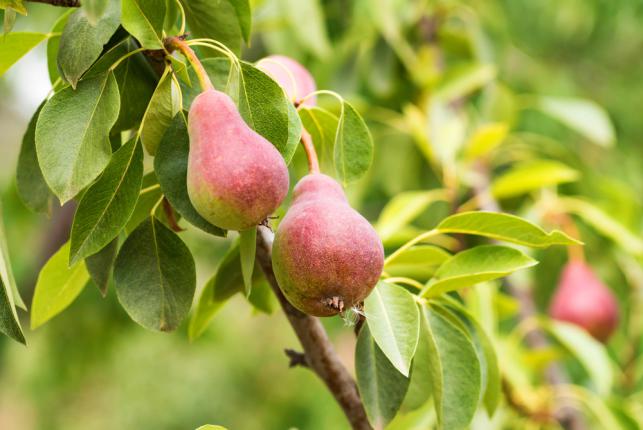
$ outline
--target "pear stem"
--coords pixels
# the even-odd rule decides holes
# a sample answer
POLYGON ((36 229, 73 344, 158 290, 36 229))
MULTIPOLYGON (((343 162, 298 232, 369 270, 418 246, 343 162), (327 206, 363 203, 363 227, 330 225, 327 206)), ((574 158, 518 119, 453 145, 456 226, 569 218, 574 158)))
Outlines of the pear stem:
POLYGON ((317 154, 312 141, 310 134, 304 129, 302 131, 301 142, 305 150, 308 161, 308 167, 310 173, 320 173, 320 169, 317 154))
POLYGON ((214 87, 202 64, 195 53, 181 37, 170 37, 165 40, 166 46, 171 49, 177 49, 183 54, 192 66, 199 80, 200 85, 203 91, 213 90, 214 87))

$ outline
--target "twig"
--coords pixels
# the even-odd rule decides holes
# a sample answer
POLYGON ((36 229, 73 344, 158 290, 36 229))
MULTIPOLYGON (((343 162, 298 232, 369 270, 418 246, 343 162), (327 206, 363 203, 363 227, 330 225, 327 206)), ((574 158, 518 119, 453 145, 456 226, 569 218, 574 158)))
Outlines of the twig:
POLYGON ((306 358, 305 354, 291 349, 285 349, 284 351, 290 360, 289 363, 289 367, 291 368, 299 366, 304 367, 309 367, 306 358))
POLYGON ((280 303, 304 350, 305 360, 308 365, 320 378, 327 386, 343 410, 353 429, 358 430, 372 430, 354 380, 337 356, 324 328, 319 319, 305 314, 293 307, 287 300, 279 288, 272 268, 271 257, 271 249, 274 236, 269 230, 263 227, 258 228, 256 257, 258 262, 280 303))

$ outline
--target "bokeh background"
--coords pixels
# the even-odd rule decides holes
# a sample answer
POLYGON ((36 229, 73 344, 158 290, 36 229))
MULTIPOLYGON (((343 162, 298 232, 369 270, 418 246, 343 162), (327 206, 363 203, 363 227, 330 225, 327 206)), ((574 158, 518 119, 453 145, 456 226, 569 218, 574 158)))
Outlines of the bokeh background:
MULTIPOLYGON (((252 43, 243 56, 253 61, 268 53, 288 54, 309 66, 321 88, 335 89, 357 105, 371 125, 376 145, 376 160, 369 176, 348 190, 352 203, 374 221, 387 200, 401 191, 434 188, 438 183, 411 134, 399 131, 399 118, 410 103, 418 103, 444 71, 473 60, 494 70, 494 85, 480 96, 480 107, 488 97, 505 98, 503 114, 511 119, 513 93, 584 97, 604 106, 616 127, 617 145, 608 150, 580 143, 581 139, 566 128, 536 112, 524 113, 511 124, 513 130, 542 131, 559 145, 561 157, 584 171, 583 182, 574 184, 574 192, 587 194, 625 225, 640 232, 643 188, 643 55, 643 3, 637 0, 486 0, 463 1, 343 0, 256 0, 252 43), (436 59, 434 47, 442 48, 445 55, 436 59)), ((340 429, 348 427, 339 409, 321 382, 306 369, 288 369, 283 348, 297 348, 297 341, 278 309, 271 315, 256 313, 241 296, 233 298, 215 318, 207 332, 195 342, 188 342, 185 325, 174 334, 151 333, 133 323, 118 304, 113 289, 104 300, 96 288, 87 288, 66 312, 34 332, 27 330, 27 348, 0 336, 0 430, 192 429, 207 422, 225 425, 232 429, 340 429)), ((14 173, 21 139, 33 112, 50 90, 44 43, 40 45, 0 78, 0 190, 9 246, 18 286, 29 303, 39 268, 67 237, 71 208, 56 209, 50 218, 28 212, 16 195, 14 173)), ((209 278, 230 242, 189 231, 182 236, 196 256, 199 286, 209 278)), ((611 268, 613 255, 601 252, 604 239, 588 235, 588 255, 618 293, 623 307, 628 308, 625 281, 611 268)), ((63 9, 29 3, 29 18, 19 16, 14 31, 48 31, 63 9)), ((536 277, 540 307, 545 307, 564 257, 561 250, 541 256, 550 269, 536 277)), ((344 361, 352 369, 353 334, 339 319, 324 320, 344 361)), ((447 208, 433 207, 417 224, 428 226, 445 213, 447 208)), ((303 162, 292 167, 300 176, 303 162)))

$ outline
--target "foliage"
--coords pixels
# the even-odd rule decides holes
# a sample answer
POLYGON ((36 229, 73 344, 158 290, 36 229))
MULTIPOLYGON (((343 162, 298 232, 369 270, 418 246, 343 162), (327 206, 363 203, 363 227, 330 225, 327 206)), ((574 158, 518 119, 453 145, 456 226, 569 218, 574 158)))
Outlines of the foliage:
MULTIPOLYGON (((53 92, 35 113, 24 136, 17 171, 17 191, 27 207, 46 214, 56 203, 78 202, 69 240, 42 267, 30 306, 32 330, 64 311, 91 281, 105 294, 112 285, 121 305, 133 320, 149 330, 170 331, 179 328, 190 312, 188 336, 195 341, 238 291, 256 311, 271 313, 275 299, 255 261, 256 229, 241 231, 196 299, 198 259, 183 230, 198 230, 221 242, 228 233, 202 219, 190 202, 185 181, 189 143, 185 113, 198 92, 196 71, 171 49, 164 36, 188 33, 213 85, 231 96, 247 124, 277 147, 295 178, 302 169, 303 157, 298 145, 303 128, 310 133, 325 171, 343 183, 373 221, 388 253, 381 280, 363 304, 364 322, 355 342, 355 375, 370 424, 388 428, 485 428, 487 422, 511 428, 537 424, 542 417, 554 418, 560 404, 571 403, 589 423, 609 428, 639 428, 643 412, 635 403, 641 395, 640 321, 643 245, 641 238, 640 172, 621 171, 608 184, 594 159, 610 156, 617 142, 636 155, 629 143, 623 143, 607 112, 593 100, 527 86, 500 61, 489 53, 490 38, 495 36, 493 50, 519 56, 500 34, 512 34, 521 19, 514 6, 498 1, 487 7, 477 2, 426 2, 356 1, 349 17, 337 16, 338 1, 268 1, 283 8, 284 29, 272 34, 258 11, 272 12, 268 6, 235 0, 217 2, 113 0, 86 2, 76 11, 63 14, 50 32, 11 32, 0 40, 0 75, 45 39, 53 92), (572 259, 583 242, 587 260, 599 264, 611 280, 625 285, 617 291, 623 310, 622 326, 607 347, 579 329, 538 314, 525 316, 520 292, 535 291, 543 311, 552 289, 541 291, 561 266, 555 249, 567 245, 572 259), (237 54, 256 59, 264 50, 308 58, 318 77, 346 96, 324 91, 321 106, 293 106, 275 81, 248 61, 237 61, 237 54), (562 386, 546 378, 545 368, 562 365, 571 382, 562 386), (533 329, 542 333, 548 343, 535 350, 527 339, 533 329), (516 20, 499 23, 497 8, 516 20), (616 380, 614 368, 626 373, 631 381, 616 380), (218 40, 218 52, 203 38, 218 40), (629 174, 638 182, 628 186, 629 174)), ((24 307, 14 279, 4 233, 0 229, 0 332, 25 343, 17 308, 24 307)), ((6 26, 8 11, 23 13, 23 1, 1 2, 6 26)))

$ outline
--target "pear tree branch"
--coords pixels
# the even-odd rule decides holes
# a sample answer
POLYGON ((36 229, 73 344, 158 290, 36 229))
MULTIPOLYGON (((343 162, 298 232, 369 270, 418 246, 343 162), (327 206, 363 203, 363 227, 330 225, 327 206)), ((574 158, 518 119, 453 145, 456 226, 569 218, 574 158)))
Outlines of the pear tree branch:
POLYGON ((25 0, 27 1, 35 3, 39 3, 48 4, 53 6, 66 7, 78 7, 82 6, 80 0, 25 0))
POLYGON ((303 354, 294 352, 287 353, 291 359, 291 364, 295 361, 295 365, 304 365, 314 371, 325 384, 341 407, 354 430, 372 430, 367 418, 363 403, 359 395, 355 381, 341 362, 331 343, 325 330, 319 319, 300 312, 289 303, 279 288, 273 271, 271 259, 272 243, 274 236, 270 230, 260 225, 258 230, 256 255, 257 261, 278 299, 282 308, 295 332, 304 350, 303 354))

